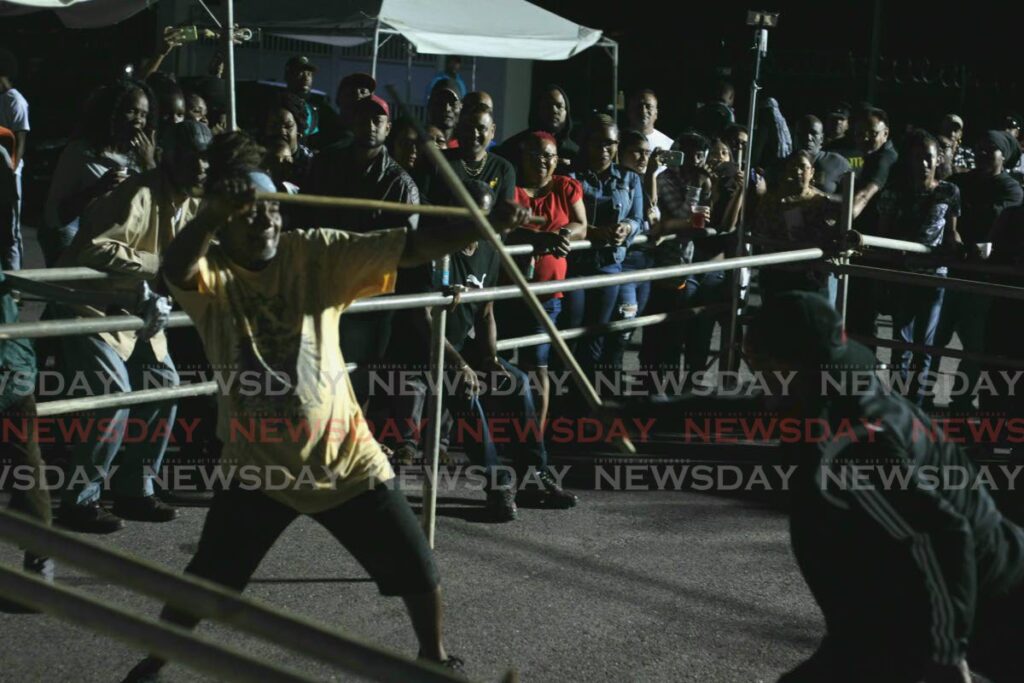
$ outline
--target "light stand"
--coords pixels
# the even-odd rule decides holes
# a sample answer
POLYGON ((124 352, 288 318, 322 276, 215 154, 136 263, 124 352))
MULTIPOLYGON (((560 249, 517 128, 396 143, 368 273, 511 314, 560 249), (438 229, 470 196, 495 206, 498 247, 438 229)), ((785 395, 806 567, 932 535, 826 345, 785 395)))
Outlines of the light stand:
MULTIPOLYGON (((777 26, 778 13, 759 11, 748 11, 746 24, 755 27, 754 66, 750 92, 750 99, 747 128, 748 136, 747 144, 740 160, 740 167, 746 181, 742 190, 746 196, 750 188, 758 93, 762 89, 759 82, 762 59, 767 54, 768 30, 777 26)), ((727 370, 734 372, 739 369, 739 354, 737 349, 739 332, 739 311, 742 300, 742 270, 736 270, 731 277, 731 303, 729 328, 726 337, 726 352, 725 365, 727 370)), ((740 219, 737 231, 736 257, 747 255, 748 247, 746 241, 748 222, 747 200, 745 195, 742 200, 740 219)))

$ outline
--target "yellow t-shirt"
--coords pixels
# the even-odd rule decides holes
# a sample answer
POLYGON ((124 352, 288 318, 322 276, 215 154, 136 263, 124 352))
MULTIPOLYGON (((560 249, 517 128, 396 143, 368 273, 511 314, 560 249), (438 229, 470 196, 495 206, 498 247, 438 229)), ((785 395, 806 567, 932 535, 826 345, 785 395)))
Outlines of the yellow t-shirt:
POLYGON ((283 234, 274 260, 262 271, 249 271, 230 261, 215 244, 200 262, 197 291, 184 291, 171 285, 174 296, 195 323, 210 362, 222 385, 219 395, 218 435, 224 442, 221 465, 246 485, 258 472, 263 492, 300 512, 310 514, 332 508, 394 476, 385 455, 371 433, 355 397, 339 346, 339 316, 357 298, 394 292, 397 265, 407 240, 404 229, 357 234, 320 228, 283 234))

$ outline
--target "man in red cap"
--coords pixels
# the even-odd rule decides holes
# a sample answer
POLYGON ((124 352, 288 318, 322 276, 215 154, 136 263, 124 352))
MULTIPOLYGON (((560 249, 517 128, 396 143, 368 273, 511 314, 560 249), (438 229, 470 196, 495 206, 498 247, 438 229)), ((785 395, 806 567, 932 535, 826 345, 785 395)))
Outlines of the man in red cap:
MULTIPOLYGON (((355 101, 351 109, 350 141, 340 142, 324 150, 314 159, 309 184, 310 194, 350 197, 416 204, 420 204, 420 194, 415 182, 388 153, 385 143, 391 128, 389 104, 376 94, 355 101)), ((365 402, 369 392, 369 366, 382 361, 390 336, 392 311, 352 316, 352 321, 346 325, 341 336, 342 351, 347 361, 361 366, 353 375, 353 383, 359 402, 365 402)), ((393 228, 407 228, 414 231, 418 226, 418 215, 347 209, 325 209, 308 218, 306 224, 342 229, 358 233, 364 233, 393 228)))

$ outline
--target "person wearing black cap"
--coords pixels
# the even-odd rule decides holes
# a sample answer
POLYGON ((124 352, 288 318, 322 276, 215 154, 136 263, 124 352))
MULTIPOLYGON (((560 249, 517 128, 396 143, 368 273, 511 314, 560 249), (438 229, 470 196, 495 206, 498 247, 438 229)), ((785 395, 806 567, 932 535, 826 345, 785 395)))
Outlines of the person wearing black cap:
POLYGON ((321 131, 317 140, 312 141, 317 148, 324 149, 330 146, 343 147, 352 144, 352 134, 351 127, 356 103, 373 95, 376 88, 376 80, 368 74, 359 72, 350 74, 341 79, 336 90, 335 103, 338 109, 337 115, 327 106, 321 113, 321 131))
POLYGON ((453 149, 458 147, 458 141, 454 136, 456 127, 462 108, 462 102, 461 97, 456 89, 446 81, 440 81, 434 87, 430 95, 427 106, 427 124, 435 126, 442 131, 447 142, 447 149, 453 149))
MULTIPOLYGON (((962 216, 956 228, 967 246, 991 243, 991 234, 997 218, 1007 208, 1019 205, 1024 199, 1024 189, 1005 171, 1005 163, 1017 150, 1016 138, 1004 131, 988 130, 974 145, 975 170, 954 175, 950 179, 960 190, 962 216)), ((981 295, 954 290, 947 293, 934 342, 935 346, 943 348, 950 343, 954 332, 958 335, 964 351, 981 354, 985 348, 984 331, 991 299, 981 295)), ((959 368, 966 375, 968 387, 976 387, 981 367, 977 361, 963 359, 959 368)), ((968 410, 973 407, 973 392, 955 396, 952 408, 968 410)), ((940 357, 935 359, 935 368, 939 368, 940 357)), ((962 278, 971 279, 971 274, 963 273, 962 278)), ((951 275, 958 277, 955 267, 951 275)))
POLYGON ((832 146, 845 146, 843 141, 847 134, 849 128, 850 108, 848 104, 844 102, 840 102, 830 108, 824 117, 823 122, 824 141, 823 148, 829 151, 835 151, 832 146))
POLYGON ((665 401, 636 401, 612 408, 651 418, 677 431, 681 415, 730 415, 742 420, 789 420, 797 433, 807 435, 787 445, 787 459, 797 467, 788 482, 790 542, 803 578, 823 613, 826 632, 814 655, 780 678, 778 683, 968 683, 973 670, 998 683, 1020 680, 1020 645, 1024 627, 1024 530, 1002 515, 985 485, 943 485, 945 472, 963 473, 971 483, 979 476, 972 459, 918 408, 884 386, 875 373, 879 363, 867 348, 847 338, 838 314, 821 295, 790 291, 764 303, 744 338, 744 356, 772 392, 747 399, 684 396, 665 401))
POLYGON ((317 67, 306 56, 293 56, 286 63, 284 76, 287 90, 302 99, 305 104, 305 120, 302 127, 305 131, 304 138, 310 138, 317 135, 320 131, 320 121, 319 110, 309 99, 317 67))
MULTIPOLYGON (((166 299, 154 292, 165 290, 156 280, 163 250, 197 212, 208 167, 206 149, 213 138, 207 126, 187 120, 168 129, 161 141, 162 156, 158 167, 125 180, 108 195, 93 202, 83 215, 81 228, 56 265, 89 267, 123 276, 94 283, 93 289, 139 292, 136 308, 121 313, 140 315, 153 323, 146 333, 118 332, 61 337, 62 357, 75 377, 86 377, 91 395, 107 394, 111 385, 126 393, 143 384, 148 388, 178 385, 178 376, 162 328, 171 309, 166 299), (155 281, 152 289, 145 283, 155 281)), ((74 445, 70 462, 77 476, 63 493, 59 520, 70 529, 92 533, 110 533, 123 527, 122 519, 157 522, 174 520, 177 511, 156 499, 153 487, 154 473, 159 472, 177 410, 173 400, 128 407, 93 411, 98 428, 74 445), (127 419, 145 422, 147 438, 127 443, 124 457, 118 458, 127 419), (102 481, 116 461, 117 469, 110 482, 115 501, 112 515, 98 505, 102 481)), ((55 318, 101 318, 111 314, 110 309, 84 306, 54 306, 55 318)))

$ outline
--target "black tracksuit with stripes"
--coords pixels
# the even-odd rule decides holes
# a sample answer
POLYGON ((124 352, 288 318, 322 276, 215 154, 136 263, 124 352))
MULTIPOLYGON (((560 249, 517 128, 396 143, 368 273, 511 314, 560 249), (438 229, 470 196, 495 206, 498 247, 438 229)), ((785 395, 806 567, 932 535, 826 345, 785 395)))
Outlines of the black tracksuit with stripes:
POLYGON ((885 395, 880 388, 867 396, 835 398, 826 408, 824 417, 838 430, 842 419, 858 426, 852 435, 814 445, 794 476, 791 517, 791 544, 802 572, 825 617, 828 633, 815 657, 784 680, 918 681, 927 663, 950 664, 966 657, 971 666, 997 680, 1024 680, 1024 670, 1014 662, 1024 634, 1024 530, 1002 516, 964 449, 945 439, 923 412, 901 397, 885 395))

